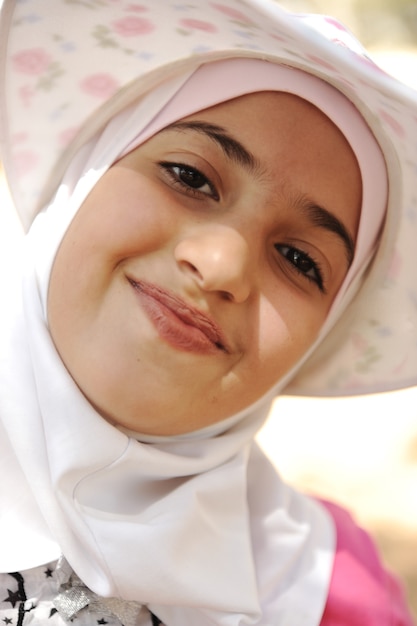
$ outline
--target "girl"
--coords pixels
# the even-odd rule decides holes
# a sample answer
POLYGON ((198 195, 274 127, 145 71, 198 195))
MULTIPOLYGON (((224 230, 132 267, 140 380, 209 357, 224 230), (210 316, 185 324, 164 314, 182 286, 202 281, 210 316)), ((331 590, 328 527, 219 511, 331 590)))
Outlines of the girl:
POLYGON ((2 620, 9 624, 103 624, 188 626, 223 625, 412 625, 399 586, 382 567, 370 540, 339 507, 300 495, 280 480, 253 441, 276 393, 356 393, 415 384, 417 332, 411 316, 416 292, 410 273, 415 222, 414 166, 415 96, 378 71, 339 24, 319 19, 324 35, 317 32, 314 19, 291 16, 267 1, 170 3, 93 0, 85 2, 34 0, 16 3, 6 0, 2 10, 2 157, 14 199, 29 235, 4 273, 5 319, 1 333, 1 552, 2 620), (375 347, 379 358, 373 367, 364 370, 357 344, 375 347))

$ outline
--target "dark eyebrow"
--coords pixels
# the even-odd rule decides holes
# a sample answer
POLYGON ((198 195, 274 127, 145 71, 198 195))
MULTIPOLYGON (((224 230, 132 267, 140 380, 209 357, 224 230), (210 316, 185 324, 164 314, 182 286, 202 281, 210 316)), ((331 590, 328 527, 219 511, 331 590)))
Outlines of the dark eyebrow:
POLYGON ((305 202, 302 207, 302 210, 307 214, 309 219, 314 225, 336 234, 342 241, 344 245, 348 264, 349 267, 353 261, 355 250, 355 244, 352 237, 342 222, 330 212, 322 207, 312 202, 305 202))
POLYGON ((258 168, 259 164, 254 155, 237 140, 229 135, 223 127, 202 121, 180 121, 167 126, 164 130, 192 130, 204 135, 219 145, 225 155, 239 165, 243 166, 250 171, 254 171, 258 168))

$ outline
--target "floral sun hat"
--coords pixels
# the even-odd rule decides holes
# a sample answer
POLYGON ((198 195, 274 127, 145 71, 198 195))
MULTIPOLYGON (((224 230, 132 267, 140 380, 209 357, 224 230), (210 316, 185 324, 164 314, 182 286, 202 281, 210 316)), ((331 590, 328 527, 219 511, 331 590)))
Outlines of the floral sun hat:
POLYGON ((116 114, 140 96, 166 80, 211 61, 239 57, 260 58, 302 69, 328 82, 346 95, 363 115, 383 150, 389 177, 389 198, 386 222, 380 246, 363 287, 346 313, 302 368, 286 390, 293 394, 324 395, 346 395, 388 390, 417 384, 417 278, 414 273, 417 233, 417 94, 381 71, 344 27, 331 18, 289 14, 271 0, 196 0, 192 3, 115 0, 54 0, 53 9, 50 0, 4 0, 1 12, 0 36, 1 156, 15 205, 26 230, 34 217, 51 198, 75 152, 116 114))

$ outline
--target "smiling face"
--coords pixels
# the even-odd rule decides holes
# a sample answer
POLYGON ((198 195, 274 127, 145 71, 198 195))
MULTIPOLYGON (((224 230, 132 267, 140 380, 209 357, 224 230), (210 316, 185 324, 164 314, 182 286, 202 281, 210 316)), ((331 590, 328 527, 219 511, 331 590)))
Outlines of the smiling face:
POLYGON ((361 181, 355 157, 343 136, 328 118, 307 102, 288 94, 266 92, 247 95, 191 116, 165 129, 116 163, 99 181, 77 213, 60 246, 52 270, 48 300, 50 331, 61 358, 81 390, 106 419, 142 433, 172 435, 198 429, 233 414, 257 400, 292 367, 313 343, 348 270, 360 215, 361 181))

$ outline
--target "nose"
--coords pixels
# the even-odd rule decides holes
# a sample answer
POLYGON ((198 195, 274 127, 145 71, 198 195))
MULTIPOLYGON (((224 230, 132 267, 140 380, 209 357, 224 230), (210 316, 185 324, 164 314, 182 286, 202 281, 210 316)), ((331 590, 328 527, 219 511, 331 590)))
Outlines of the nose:
POLYGON ((249 258, 249 245, 244 236, 234 229, 228 226, 217 226, 184 236, 177 244, 175 250, 175 258, 182 271, 190 274, 203 291, 217 291, 227 298, 237 303, 245 302, 251 292, 249 258))

